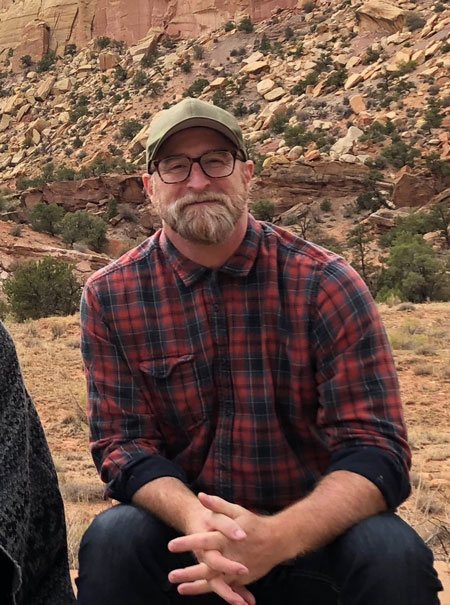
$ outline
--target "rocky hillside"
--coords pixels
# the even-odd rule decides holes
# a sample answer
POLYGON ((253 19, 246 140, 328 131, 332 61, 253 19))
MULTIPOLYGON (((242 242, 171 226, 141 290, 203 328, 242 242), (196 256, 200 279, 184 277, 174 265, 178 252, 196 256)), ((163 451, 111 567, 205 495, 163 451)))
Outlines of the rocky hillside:
MULTIPOLYGON (((305 236, 309 220, 321 224, 321 242, 342 238, 351 226, 367 218, 378 232, 394 226, 397 216, 439 200, 447 204, 450 197, 450 6, 448 2, 399 2, 395 5, 379 0, 319 0, 308 2, 241 2, 237 8, 227 8, 204 29, 218 28, 195 39, 180 39, 188 30, 170 28, 167 21, 133 46, 108 36, 94 37, 83 49, 70 42, 49 53, 44 43, 38 52, 27 40, 3 56, 0 77, 0 169, 4 217, 25 224, 31 210, 39 201, 63 206, 65 211, 84 209, 109 219, 110 255, 116 255, 158 227, 158 222, 143 195, 138 174, 143 170, 143 152, 149 119, 158 111, 187 95, 209 100, 232 111, 240 121, 259 174, 251 195, 254 202, 267 198, 276 203, 276 220, 305 236), (110 217, 110 202, 118 203, 118 212, 110 217), (245 11, 251 18, 230 20, 245 11)), ((88 3, 107 14, 110 23, 121 24, 121 8, 88 3)), ((195 18, 219 10, 219 1, 199 7, 192 13, 195 18)), ((116 32, 115 37, 135 42, 125 26, 114 30, 90 30, 116 32)), ((34 3, 2 3, 5 11, 20 11, 34 3)), ((138 19, 146 28, 157 23, 144 15, 138 19)), ((179 16, 178 2, 167 2, 164 11, 171 7, 179 16)), ((154 16, 160 3, 146 3, 154 16)), ((23 226, 20 239, 30 238, 30 231, 23 226)), ((6 273, 8 264, 0 252, 0 264, 6 273)), ((65 247, 57 237, 54 246, 65 247)))

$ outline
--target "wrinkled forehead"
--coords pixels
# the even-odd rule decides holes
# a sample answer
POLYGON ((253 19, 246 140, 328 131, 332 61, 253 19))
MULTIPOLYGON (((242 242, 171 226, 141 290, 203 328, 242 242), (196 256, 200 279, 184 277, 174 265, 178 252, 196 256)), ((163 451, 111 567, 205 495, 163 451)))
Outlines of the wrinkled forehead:
POLYGON ((192 127, 178 132, 169 137, 162 145, 157 154, 157 159, 161 159, 169 156, 183 154, 193 157, 195 157, 209 150, 235 150, 236 148, 232 141, 221 133, 213 129, 202 127, 192 127))

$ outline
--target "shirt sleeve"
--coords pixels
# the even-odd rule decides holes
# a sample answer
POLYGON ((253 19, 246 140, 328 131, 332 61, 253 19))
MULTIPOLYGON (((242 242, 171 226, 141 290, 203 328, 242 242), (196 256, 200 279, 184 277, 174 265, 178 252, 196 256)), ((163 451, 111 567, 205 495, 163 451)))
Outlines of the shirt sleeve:
POLYGON ((157 424, 147 405, 140 386, 127 363, 125 355, 113 331, 104 319, 98 297, 88 282, 84 289, 81 304, 81 346, 86 375, 88 398, 87 406, 90 431, 90 442, 93 459, 102 479, 107 485, 105 497, 111 497, 123 502, 129 502, 136 491, 146 483, 161 476, 173 476, 185 482, 185 477, 181 468, 173 462, 165 458, 163 445, 157 424))
POLYGON ((377 486, 383 494, 389 508, 396 508, 410 493, 409 473, 410 463, 410 451, 408 446, 398 381, 389 343, 376 306, 364 281, 342 258, 326 264, 317 293, 313 337, 316 359, 316 375, 320 405, 317 421, 328 437, 331 456, 328 473, 338 470, 346 470, 363 475, 377 486))

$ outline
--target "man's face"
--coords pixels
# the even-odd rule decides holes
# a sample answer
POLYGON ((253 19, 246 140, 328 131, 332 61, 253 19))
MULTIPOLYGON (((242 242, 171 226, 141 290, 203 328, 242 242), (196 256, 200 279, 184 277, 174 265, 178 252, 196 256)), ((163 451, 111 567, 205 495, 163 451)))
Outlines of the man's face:
MULTIPOLYGON (((248 193, 253 171, 253 163, 236 160, 234 171, 230 176, 218 178, 208 177, 197 162, 192 165, 190 176, 182 182, 171 184, 164 183, 156 171, 152 176, 144 175, 144 185, 164 223, 186 240, 192 242, 212 245, 224 242, 231 236, 239 219, 247 209, 248 193)), ((162 160, 169 157, 180 155, 196 158, 209 151, 224 150, 234 151, 235 148, 230 140, 216 131, 208 128, 189 128, 170 137, 159 150, 157 159, 162 160)))

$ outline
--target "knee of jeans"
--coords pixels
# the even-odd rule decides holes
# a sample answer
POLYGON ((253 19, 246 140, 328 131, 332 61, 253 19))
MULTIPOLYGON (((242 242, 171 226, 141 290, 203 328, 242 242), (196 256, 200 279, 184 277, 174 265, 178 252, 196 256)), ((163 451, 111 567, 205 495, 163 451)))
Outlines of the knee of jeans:
POLYGON ((131 547, 135 548, 141 544, 150 544, 155 533, 155 529, 159 522, 148 513, 131 505, 117 505, 99 514, 94 520, 84 535, 79 549, 90 548, 104 549, 104 547, 120 549, 126 550, 131 547))
POLYGON ((432 553, 415 531, 406 523, 396 515, 387 513, 374 516, 358 524, 349 530, 343 537, 345 545, 344 549, 352 556, 353 560, 358 560, 360 564, 374 566, 381 572, 398 574, 402 568, 410 570, 424 568, 433 564, 432 553))

